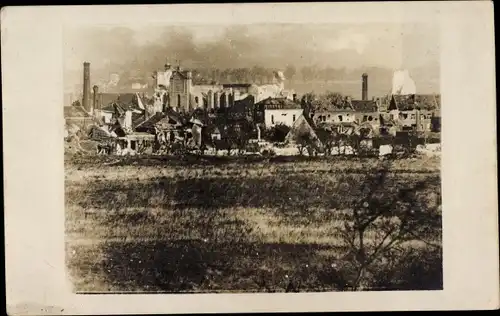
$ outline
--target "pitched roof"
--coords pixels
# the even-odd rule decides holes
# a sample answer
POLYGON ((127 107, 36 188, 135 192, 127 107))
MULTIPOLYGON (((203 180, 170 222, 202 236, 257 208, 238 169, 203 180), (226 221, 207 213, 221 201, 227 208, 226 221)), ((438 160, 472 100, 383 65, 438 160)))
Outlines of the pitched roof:
POLYGON ((157 113, 147 119, 136 126, 136 130, 152 130, 155 126, 160 125, 166 126, 167 125, 183 125, 184 123, 179 115, 176 115, 177 113, 173 111, 166 113, 157 113), (172 120, 175 122, 177 123, 173 123, 172 120))
POLYGON ((290 100, 286 98, 273 98, 269 97, 269 98, 263 100, 257 103, 259 106, 263 106, 265 110, 266 109, 301 109, 301 105, 297 103, 290 100))
POLYGON ((352 100, 351 103, 354 108, 355 111, 360 112, 376 112, 377 110, 377 105, 375 101, 369 100, 352 100))
POLYGON ((132 115, 132 126, 135 127, 142 123, 145 119, 145 117, 143 113, 137 113, 133 112, 132 115))
POLYGON ((136 93, 125 93, 121 94, 107 93, 103 95, 101 101, 101 111, 114 112, 114 106, 117 105, 119 106, 121 110, 126 110, 139 109, 137 97, 136 93))
POLYGON ((149 131, 154 130, 155 126, 159 123, 164 119, 167 117, 164 113, 156 113, 156 114, 150 117, 146 120, 136 126, 136 130, 139 131, 149 131))
POLYGON ((306 115, 300 115, 294 123, 285 138, 286 141, 292 141, 302 132, 309 133, 311 136, 313 140, 315 140, 317 145, 319 145, 318 142, 321 143, 321 140, 318 136, 315 129, 314 125, 311 125, 311 120, 307 118, 309 117, 306 115))
POLYGON ((305 117, 304 118, 311 127, 315 128, 316 126, 315 122, 314 121, 310 116, 304 113, 301 115, 305 117))
POLYGON ((80 106, 64 106, 64 117, 67 118, 88 118, 91 116, 80 106))
POLYGON ((106 139, 113 138, 112 134, 104 128, 96 126, 93 126, 90 131, 88 135, 91 139, 96 140, 101 140, 106 139))
POLYGON ((418 106, 422 109, 429 109, 431 110, 440 109, 440 96, 431 94, 427 95, 422 94, 418 94, 416 95, 415 96, 415 101, 417 105, 418 106))
POLYGON ((393 95, 392 98, 393 102, 391 102, 391 108, 393 109, 395 104, 398 110, 407 111, 415 109, 436 110, 440 109, 440 95, 433 95, 415 94, 413 95, 393 95))
POLYGON ((186 123, 186 119, 179 113, 170 108, 166 108, 165 113, 168 116, 178 122, 182 124, 184 124, 186 123))

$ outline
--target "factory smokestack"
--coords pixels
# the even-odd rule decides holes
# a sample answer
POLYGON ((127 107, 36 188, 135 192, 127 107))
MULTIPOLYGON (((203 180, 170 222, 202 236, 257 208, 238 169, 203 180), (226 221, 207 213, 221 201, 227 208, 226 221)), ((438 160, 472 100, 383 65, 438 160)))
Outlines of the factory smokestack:
POLYGON ((362 100, 364 101, 368 100, 368 75, 365 73, 363 73, 362 78, 362 100))
POLYGON ((91 112, 91 106, 90 97, 91 93, 90 89, 90 63, 86 62, 84 63, 83 84, 83 98, 82 103, 83 107, 87 112, 91 112))
POLYGON ((92 107, 93 111, 99 109, 98 100, 98 89, 99 89, 97 85, 94 85, 93 88, 93 100, 92 107))

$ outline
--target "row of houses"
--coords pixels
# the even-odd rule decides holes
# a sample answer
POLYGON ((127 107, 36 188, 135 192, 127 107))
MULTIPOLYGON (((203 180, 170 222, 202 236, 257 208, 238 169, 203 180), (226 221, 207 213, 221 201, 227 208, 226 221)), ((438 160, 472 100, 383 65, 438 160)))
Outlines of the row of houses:
MULTIPOLYGON (((393 95, 367 100, 367 74, 362 75, 362 100, 354 100, 347 98, 333 100, 312 100, 308 106, 298 100, 295 94, 289 95, 285 93, 281 82, 273 93, 259 94, 270 87, 257 87, 254 92, 249 85, 191 86, 185 79, 189 79, 189 72, 183 72, 179 69, 171 71, 168 65, 165 72, 157 73, 157 88, 153 96, 136 93, 121 94, 99 93, 99 88, 94 85, 92 99, 89 95, 83 98, 83 105, 77 101, 64 109, 66 124, 78 125, 83 129, 94 126, 94 134, 103 137, 113 137, 123 141, 125 147, 135 149, 138 143, 156 141, 161 134, 165 141, 172 141, 183 138, 186 134, 193 134, 193 130, 202 127, 214 138, 220 138, 225 133, 231 132, 233 127, 242 128, 253 137, 260 139, 263 130, 279 125, 285 125, 296 131, 297 126, 309 125, 310 129, 327 126, 340 133, 349 134, 366 127, 371 135, 386 134, 394 134, 398 131, 413 130, 424 132, 440 132, 440 95, 393 95), (202 103, 196 95, 201 90, 202 103), (185 92, 179 99, 180 90, 185 92)), ((84 93, 89 86, 88 81, 84 87, 84 93)), ((84 69, 84 73, 88 71, 88 64, 84 69)), ((278 73, 277 78, 285 79, 278 73)), ((84 79, 89 77, 88 72, 84 79)))

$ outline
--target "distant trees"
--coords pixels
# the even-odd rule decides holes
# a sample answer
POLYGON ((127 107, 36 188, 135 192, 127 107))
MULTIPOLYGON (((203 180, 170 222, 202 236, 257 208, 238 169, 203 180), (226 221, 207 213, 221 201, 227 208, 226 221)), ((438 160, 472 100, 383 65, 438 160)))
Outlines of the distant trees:
MULTIPOLYGON (((265 68, 260 66, 251 67, 219 69, 209 68, 198 68, 192 69, 193 77, 193 84, 209 84, 213 82, 253 83, 260 84, 272 83, 274 76, 274 69, 265 68)), ((285 74, 286 78, 287 76, 294 77, 294 69, 292 65, 288 70, 288 75, 285 74)))
POLYGON ((341 104, 345 101, 346 97, 340 93, 336 92, 331 92, 329 91, 322 95, 322 99, 328 102, 327 103, 327 104, 331 104, 335 106, 337 106, 341 104))
MULTIPOLYGON (((361 74, 368 71, 372 78, 387 78, 389 81, 392 77, 392 71, 388 71, 384 69, 359 69, 347 71, 345 68, 334 68, 331 66, 325 66, 321 67, 317 65, 303 66, 289 64, 283 68, 273 68, 256 65, 249 67, 224 68, 206 67, 187 67, 193 72, 193 82, 196 84, 207 84, 213 81, 218 82, 250 83, 261 84, 265 84, 272 83, 275 70, 281 70, 287 80, 294 81, 319 81, 330 82, 334 80, 361 80, 361 74)), ((126 78, 130 76, 130 72, 126 70, 121 70, 120 73, 123 82, 127 82, 126 78)), ((150 71, 147 75, 139 74, 134 77, 139 77, 150 78, 150 71)))
POLYGON ((310 114, 315 111, 313 102, 317 99, 317 96, 312 92, 311 92, 303 95, 301 99, 301 106, 304 111, 304 112, 306 115, 310 115, 310 114))
POLYGON ((250 75, 250 69, 248 68, 236 68, 238 69, 234 69, 233 74, 234 72, 234 78, 237 82, 242 83, 249 82, 251 76, 250 75))
POLYGON ((317 111, 327 111, 340 106, 347 106, 346 102, 346 97, 340 93, 334 92, 327 92, 318 96, 314 92, 310 92, 303 95, 301 99, 301 105, 304 112, 308 115, 317 111))
POLYGON ((332 69, 334 68, 327 66, 323 71, 323 76, 322 76, 324 81, 328 81, 333 80, 335 79, 336 75, 335 69, 332 69))
POLYGON ((285 78, 290 80, 294 80, 293 79, 296 73, 296 68, 292 65, 288 65, 285 70, 284 73, 285 78))
POLYGON ((316 76, 314 67, 306 66, 301 68, 301 75, 303 80, 308 81, 315 79, 316 76))
POLYGON ((261 84, 266 81, 266 69, 260 66, 253 66, 251 70, 251 77, 253 82, 261 84))

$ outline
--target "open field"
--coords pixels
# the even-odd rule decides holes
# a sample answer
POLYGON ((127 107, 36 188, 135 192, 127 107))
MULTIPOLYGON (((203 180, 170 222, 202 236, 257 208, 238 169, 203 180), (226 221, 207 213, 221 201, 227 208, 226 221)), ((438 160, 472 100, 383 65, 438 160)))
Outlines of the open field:
MULTIPOLYGON (((352 222, 352 210, 368 193, 384 201, 401 200, 401 192, 408 189, 416 194, 411 207, 424 210, 425 216, 421 222, 425 229, 424 238, 407 239, 400 245, 405 255, 397 260, 383 257, 373 263, 368 271, 366 287, 374 290, 409 289, 442 289, 441 253, 440 178, 439 158, 415 158, 381 162, 377 159, 284 157, 273 159, 214 158, 209 160, 195 157, 173 158, 147 157, 83 157, 66 159, 66 219, 67 265, 76 291, 232 292, 321 291, 349 290, 355 273, 348 255, 349 246, 339 233, 346 224, 352 222), (366 193, 362 184, 382 169, 386 169, 386 180, 374 192, 366 193)), ((365 237, 375 245, 382 235, 373 227, 365 237)))

